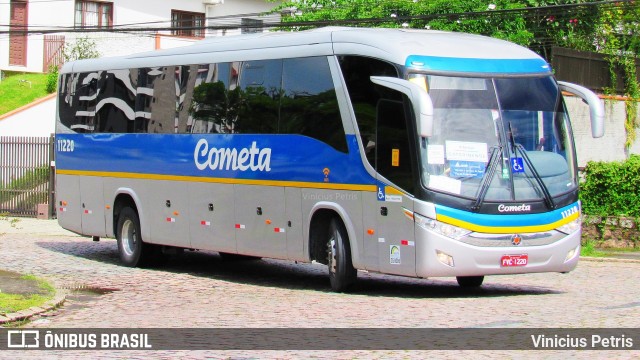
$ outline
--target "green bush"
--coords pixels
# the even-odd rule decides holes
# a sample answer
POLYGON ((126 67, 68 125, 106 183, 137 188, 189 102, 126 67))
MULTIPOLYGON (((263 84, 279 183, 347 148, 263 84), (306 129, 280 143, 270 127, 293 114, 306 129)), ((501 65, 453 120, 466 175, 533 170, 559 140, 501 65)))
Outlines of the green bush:
POLYGON ((580 197, 584 214, 603 216, 615 216, 640 217, 640 155, 631 155, 629 159, 623 162, 589 162, 585 169, 585 180, 581 185, 580 197))
POLYGON ((48 71, 46 80, 45 84, 45 88, 46 92, 50 94, 55 92, 57 90, 58 70, 58 66, 54 65, 50 65, 48 71))

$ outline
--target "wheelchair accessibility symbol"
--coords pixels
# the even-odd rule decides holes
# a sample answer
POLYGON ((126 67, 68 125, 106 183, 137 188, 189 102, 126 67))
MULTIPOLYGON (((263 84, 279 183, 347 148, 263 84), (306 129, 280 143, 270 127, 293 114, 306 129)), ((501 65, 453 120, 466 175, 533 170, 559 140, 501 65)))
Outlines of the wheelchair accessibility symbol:
POLYGON ((524 164, 523 159, 519 157, 514 157, 516 158, 511 158, 511 164, 512 172, 515 173, 523 173, 524 171, 524 164))
POLYGON ((385 199, 385 194, 384 187, 380 186, 378 186, 377 197, 379 202, 380 201, 384 201, 385 199))

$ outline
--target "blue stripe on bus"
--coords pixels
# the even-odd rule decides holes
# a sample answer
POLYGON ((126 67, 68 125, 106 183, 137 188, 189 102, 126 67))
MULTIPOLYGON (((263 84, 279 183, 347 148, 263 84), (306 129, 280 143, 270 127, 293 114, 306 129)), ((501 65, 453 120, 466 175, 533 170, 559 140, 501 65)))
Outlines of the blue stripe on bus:
POLYGON ((554 223, 564 219, 574 212, 568 211, 573 208, 580 209, 579 201, 561 208, 550 212, 531 214, 526 214, 521 212, 516 214, 503 215, 481 214, 469 212, 440 205, 435 205, 437 216, 444 216, 475 225, 491 227, 519 227, 545 225, 554 223))
MULTIPOLYGON (((352 135, 347 136, 349 154, 336 150, 324 143, 309 137, 296 135, 197 134, 57 134, 56 166, 60 170, 168 175, 274 181, 288 181, 353 184, 376 184, 375 180, 365 169, 359 153, 356 137, 352 135), (212 148, 236 150, 236 169, 218 166, 214 170, 209 167, 209 152, 212 148), (258 151, 270 148, 269 169, 257 169, 259 161, 258 151), (244 162, 239 159, 244 148, 244 162), (198 144, 202 139, 206 140, 197 150, 198 144), (63 144, 73 141, 73 147, 63 144), (250 154, 252 147, 255 154, 250 154)), ((215 161, 216 155, 212 155, 211 166, 215 161)))
POLYGON ((412 55, 407 58, 405 65, 409 68, 428 71, 458 72, 477 73, 506 74, 531 74, 550 73, 551 69, 548 63, 541 58, 519 59, 489 59, 467 58, 457 58, 428 56, 412 55))

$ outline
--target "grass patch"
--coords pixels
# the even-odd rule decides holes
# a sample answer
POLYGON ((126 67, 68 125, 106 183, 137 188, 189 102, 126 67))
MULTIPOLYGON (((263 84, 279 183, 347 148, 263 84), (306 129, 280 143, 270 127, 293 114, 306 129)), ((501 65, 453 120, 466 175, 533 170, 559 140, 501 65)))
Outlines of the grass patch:
POLYGON ((5 77, 0 84, 0 115, 8 112, 30 103, 38 99, 48 95, 46 88, 47 74, 18 73, 2 72, 5 77))
POLYGON ((602 250, 595 247, 595 241, 591 240, 587 240, 581 247, 580 254, 581 256, 590 257, 606 257, 608 254, 608 252, 602 250))
POLYGON ((20 281, 37 286, 38 293, 32 294, 17 294, 0 292, 0 314, 5 314, 12 313, 27 309, 36 306, 41 306, 47 301, 52 299, 55 294, 55 289, 47 282, 32 275, 25 275, 20 277, 20 281))
POLYGON ((599 257, 611 257, 612 255, 624 253, 631 253, 638 252, 638 248, 607 248, 605 249, 596 247, 597 242, 593 240, 586 240, 580 248, 580 256, 599 257))

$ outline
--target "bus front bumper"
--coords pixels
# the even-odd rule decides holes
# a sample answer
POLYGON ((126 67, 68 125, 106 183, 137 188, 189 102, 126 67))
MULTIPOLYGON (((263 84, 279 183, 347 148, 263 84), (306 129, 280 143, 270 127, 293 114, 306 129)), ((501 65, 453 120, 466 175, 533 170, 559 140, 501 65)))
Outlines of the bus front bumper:
POLYGON ((575 268, 579 259, 581 231, 579 230, 550 244, 537 246, 518 245, 495 247, 474 246, 428 231, 420 229, 416 244, 416 272, 418 277, 472 276, 550 272, 569 272, 575 268))

